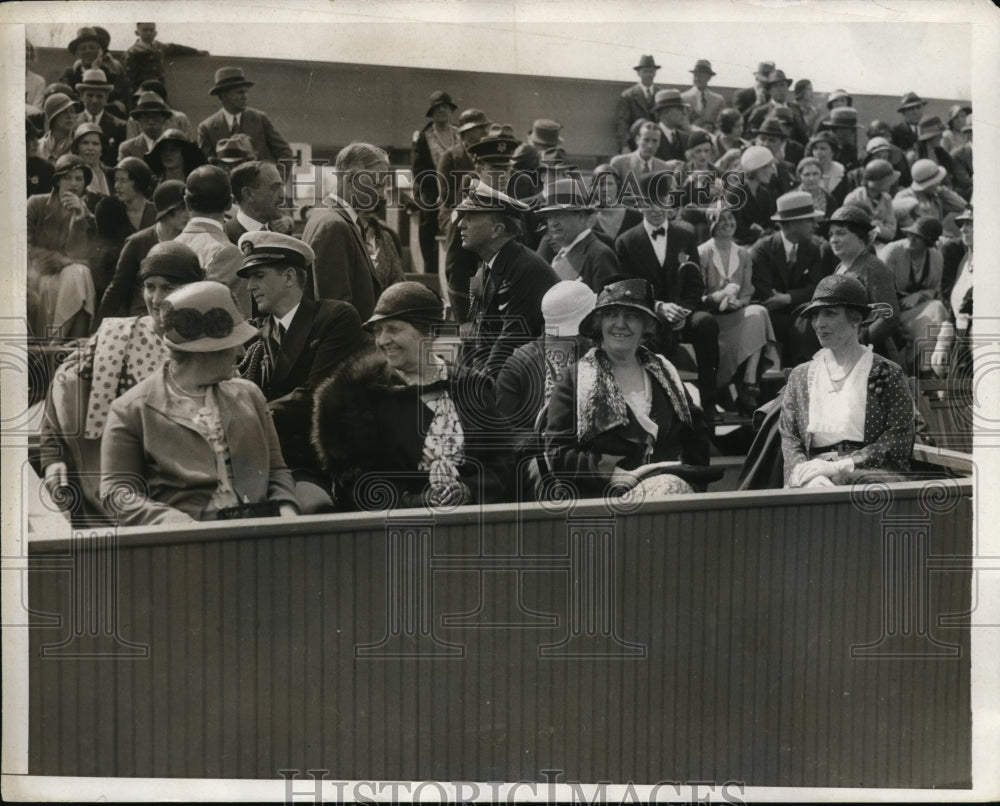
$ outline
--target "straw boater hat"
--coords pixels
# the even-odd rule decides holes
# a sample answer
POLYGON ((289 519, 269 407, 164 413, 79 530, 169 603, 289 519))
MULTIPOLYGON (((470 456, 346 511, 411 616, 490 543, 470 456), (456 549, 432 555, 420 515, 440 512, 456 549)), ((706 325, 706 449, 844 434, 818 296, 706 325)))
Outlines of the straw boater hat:
POLYGON ((543 216, 549 213, 560 212, 590 212, 594 207, 588 202, 586 192, 583 186, 574 179, 570 178, 563 178, 550 183, 547 187, 542 205, 535 212, 539 215, 543 216))
POLYGON ((823 215, 816 211, 810 193, 803 191, 791 191, 779 197, 776 203, 776 213, 770 217, 772 221, 781 222, 819 218, 823 215))
POLYGON ((865 318, 862 324, 869 323, 879 318, 891 318, 893 314, 891 306, 882 302, 870 304, 865 286, 855 277, 845 274, 834 274, 823 278, 817 285, 810 302, 798 315, 799 318, 807 318, 818 309, 832 307, 842 307, 851 308, 861 311, 865 318))
POLYGON ((83 71, 81 82, 75 85, 75 89, 78 94, 84 91, 96 91, 109 93, 114 89, 113 85, 107 82, 106 74, 102 69, 96 68, 92 68, 83 71))
POLYGON ((595 306, 579 323, 579 334, 595 340, 600 340, 602 336, 600 325, 601 311, 614 307, 623 307, 641 312, 654 323, 657 333, 661 333, 662 325, 655 312, 655 304, 652 287, 644 278, 634 278, 610 283, 603 288, 597 297, 595 306))
POLYGON ((184 352, 213 352, 231 348, 245 343, 258 334, 258 330, 246 322, 234 302, 232 293, 228 287, 215 281, 199 281, 178 289, 168 296, 163 305, 165 332, 163 338, 168 347, 184 352))
POLYGON ((254 82, 247 80, 241 67, 222 67, 215 71, 215 84, 209 91, 209 95, 217 95, 223 91, 239 87, 249 87, 254 86, 254 82))
POLYGON ((572 337, 578 335, 580 323, 595 307, 598 295, 586 284, 577 280, 564 280, 553 285, 542 298, 541 306, 546 332, 556 337, 572 337))

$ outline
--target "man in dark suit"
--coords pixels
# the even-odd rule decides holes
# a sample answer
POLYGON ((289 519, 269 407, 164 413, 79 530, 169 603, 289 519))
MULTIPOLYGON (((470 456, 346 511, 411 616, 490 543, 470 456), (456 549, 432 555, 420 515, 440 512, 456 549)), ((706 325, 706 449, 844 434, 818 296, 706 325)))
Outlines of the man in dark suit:
POLYGON ((331 507, 329 480, 324 477, 310 441, 310 428, 313 394, 317 386, 334 372, 337 366, 367 342, 356 310, 348 303, 332 300, 308 300, 303 297, 308 268, 315 258, 313 251, 300 240, 287 235, 265 231, 254 231, 241 236, 239 246, 245 257, 237 275, 245 278, 261 315, 253 324, 260 329, 259 336, 249 345, 240 369, 242 375, 259 386, 268 401, 284 458, 296 481, 296 490, 303 512, 316 512, 331 507))
POLYGON ((809 136, 803 116, 796 102, 788 97, 790 79, 786 77, 782 70, 776 70, 765 79, 764 84, 769 99, 754 106, 746 116, 748 128, 754 129, 759 128, 766 119, 773 116, 778 108, 787 108, 790 112, 792 120, 790 135, 791 139, 803 145, 807 142, 809 136))
POLYGON ((120 143, 116 162, 128 157, 135 157, 142 159, 154 149, 157 140, 163 132, 167 120, 172 116, 172 112, 160 96, 150 91, 141 94, 136 105, 129 115, 137 121, 142 132, 135 137, 120 143))
POLYGON ((116 164, 119 146, 126 138, 126 122, 105 109, 109 95, 114 86, 107 82, 104 71, 100 69, 90 69, 83 72, 82 81, 75 86, 76 91, 84 106, 84 110, 77 119, 77 123, 92 122, 101 128, 105 140, 101 158, 103 164, 110 166, 116 164))
POLYGON ((222 67, 215 72, 215 84, 209 93, 218 97, 223 108, 198 125, 198 144, 208 159, 216 157, 216 142, 237 133, 246 134, 251 140, 258 159, 273 162, 284 159, 292 159, 294 153, 264 112, 248 107, 248 88, 255 84, 246 79, 241 68, 233 67, 222 67))
POLYGON ((664 161, 677 160, 686 161, 687 136, 684 130, 688 117, 688 107, 682 99, 679 91, 674 89, 667 89, 657 92, 655 103, 655 115, 661 131, 660 143, 655 156, 664 161))
POLYGON ((782 158, 783 149, 787 141, 785 132, 777 118, 773 117, 765 120, 759 128, 753 132, 756 144, 768 148, 774 157, 775 170, 769 186, 772 194, 773 199, 791 190, 797 183, 795 165, 782 158))
POLYGON ((779 231, 758 239, 751 249, 754 300, 767 308, 778 342, 782 345, 784 365, 790 367, 809 359, 819 348, 815 335, 806 323, 796 318, 796 309, 810 300, 817 284, 826 274, 819 245, 813 234, 816 221, 821 216, 814 208, 810 194, 803 191, 794 191, 777 198, 777 212, 771 217, 780 227, 779 231))
POLYGON ((703 309, 704 282, 698 263, 698 249, 693 230, 685 224, 668 220, 668 213, 677 206, 682 191, 677 191, 674 176, 663 172, 647 175, 640 183, 643 200, 643 222, 619 235, 614 246, 623 272, 644 278, 652 284, 658 314, 666 321, 669 338, 662 346, 668 356, 675 355, 678 342, 689 343, 693 346, 698 367, 698 387, 701 405, 710 423, 716 419, 717 377, 719 358, 719 329, 715 318, 703 309))
POLYGON ((389 179, 389 159, 387 153, 376 146, 364 143, 352 143, 339 152, 335 162, 337 187, 311 212, 301 238, 314 250, 316 256, 312 279, 314 299, 338 299, 353 304, 363 322, 371 316, 377 299, 382 290, 358 218, 358 211, 370 210, 377 206, 389 179))
POLYGON ((910 91, 902 97, 900 105, 897 109, 904 119, 892 128, 892 143, 905 152, 913 148, 919 139, 919 122, 923 114, 923 110, 927 103, 914 92, 910 91))
POLYGON ((640 78, 639 82, 622 92, 617 104, 615 119, 616 134, 621 154, 627 154, 634 146, 630 136, 630 130, 634 122, 639 119, 654 120, 655 95, 662 88, 654 83, 656 72, 660 69, 652 55, 643 55, 634 69, 640 78))
POLYGON ((543 206, 534 212, 546 222, 546 237, 537 252, 550 263, 560 280, 580 280, 596 292, 603 288, 609 277, 619 273, 619 265, 613 249, 597 237, 589 226, 594 208, 586 201, 586 192, 573 178, 558 179, 546 188, 543 206))
POLYGON ((556 273, 540 256, 517 241, 522 227, 521 218, 529 206, 481 182, 473 185, 456 209, 458 230, 462 247, 477 255, 482 262, 470 285, 472 300, 469 323, 464 334, 461 357, 463 363, 492 377, 496 376, 515 349, 540 336, 544 327, 540 303, 546 291, 558 281, 556 273))
POLYGON ((234 199, 238 207, 236 214, 224 224, 225 233, 234 244, 238 243, 241 236, 248 231, 268 230, 285 234, 291 234, 293 223, 291 218, 284 215, 280 208, 285 198, 285 184, 274 163, 253 160, 239 165, 230 172, 230 182, 234 199))

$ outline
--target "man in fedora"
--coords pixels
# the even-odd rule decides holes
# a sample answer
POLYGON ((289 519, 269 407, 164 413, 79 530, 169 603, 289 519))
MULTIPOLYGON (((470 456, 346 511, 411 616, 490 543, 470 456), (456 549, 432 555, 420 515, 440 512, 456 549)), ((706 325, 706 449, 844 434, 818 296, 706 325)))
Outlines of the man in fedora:
POLYGON ((138 122, 141 131, 139 135, 120 144, 118 151, 117 161, 129 157, 136 157, 142 159, 154 149, 157 140, 163 132, 167 120, 172 116, 172 112, 160 96, 150 91, 142 94, 129 115, 138 122))
POLYGON ((774 157, 775 170, 770 185, 773 198, 789 191, 797 184, 795 165, 784 159, 784 150, 787 140, 787 136, 777 117, 772 117, 765 120, 758 129, 752 132, 756 144, 768 148, 774 157))
POLYGON ((528 206, 481 182, 475 182, 456 209, 457 226, 463 248, 475 254, 481 262, 470 286, 472 301, 468 327, 465 331, 462 346, 462 362, 494 378, 516 348, 542 335, 544 325, 541 309, 541 301, 546 291, 558 281, 558 276, 540 256, 517 241, 522 229, 522 215, 528 210, 528 206))
POLYGON ((425 116, 430 119, 425 126, 413 133, 412 156, 413 195, 420 209, 419 232, 419 243, 425 271, 433 273, 437 271, 438 254, 436 238, 439 233, 438 213, 441 201, 440 194, 441 187, 437 175, 438 165, 445 152, 461 143, 458 129, 452 122, 452 116, 457 109, 450 95, 446 91, 438 90, 431 94, 425 116))
POLYGON ((830 131, 837 140, 837 161, 843 165, 847 172, 859 165, 857 142, 857 133, 862 127, 858 122, 858 111, 852 107, 838 107, 831 110, 829 116, 820 125, 821 130, 830 131))
POLYGON ((208 93, 217 96, 222 106, 220 110, 200 123, 197 131, 198 143, 208 160, 215 156, 217 141, 237 133, 249 135, 258 159, 273 162, 293 158, 293 152, 265 113, 248 106, 248 88, 255 84, 245 78, 242 67, 222 67, 215 71, 215 83, 208 93))
POLYGON ((657 157, 665 161, 686 159, 687 136, 684 130, 688 117, 688 107, 682 99, 679 91, 675 89, 665 89, 657 92, 655 98, 654 113, 661 132, 660 143, 656 153, 657 157))
POLYGON ((580 280, 597 293, 610 277, 620 272, 618 261, 613 249, 596 236, 590 227, 594 209, 586 198, 586 192, 581 183, 571 178, 564 178, 551 183, 546 189, 542 205, 534 212, 546 224, 546 234, 537 252, 549 262, 560 280, 580 280))
POLYGON ((896 111, 902 116, 903 120, 892 128, 892 143, 905 152, 911 149, 918 142, 919 136, 918 125, 926 103, 915 92, 911 91, 904 94, 896 111))
POLYGON ((778 342, 782 345, 784 366, 793 366, 809 358, 819 347, 811 330, 798 324, 794 309, 810 300, 816 285, 825 274, 820 248, 814 234, 817 219, 821 217, 814 207, 810 194, 805 191, 791 191, 777 199, 777 212, 770 218, 779 225, 779 231, 757 239, 750 251, 753 268, 754 301, 764 306, 768 311, 778 342))
POLYGON ((183 231, 190 218, 190 213, 185 203, 185 183, 178 180, 166 180, 159 183, 154 191, 152 200, 156 208, 156 221, 154 225, 138 231, 126 239, 119 257, 111 280, 101 299, 94 328, 105 318, 141 315, 147 311, 138 279, 141 262, 156 244, 173 240, 183 231))
POLYGON ((803 116, 794 100, 787 97, 791 79, 787 77, 783 71, 779 69, 774 71, 764 79, 764 86, 768 96, 767 100, 754 106, 746 116, 749 127, 753 129, 758 128, 769 117, 773 117, 776 110, 782 107, 788 108, 791 112, 792 118, 792 126, 788 137, 803 144, 808 140, 807 129, 803 116))
POLYGON ((102 154, 102 162, 106 165, 115 165, 119 144, 126 139, 126 122, 104 109, 113 86, 107 80, 103 70, 95 68, 83 71, 82 80, 74 87, 85 109, 77 116, 77 123, 90 122, 99 126, 103 132, 105 144, 102 154))
POLYGON ((102 69, 105 73, 108 83, 112 85, 108 99, 123 104, 128 103, 129 91, 120 64, 108 57, 107 42, 93 26, 86 26, 78 29, 76 37, 69 43, 68 49, 75 59, 74 63, 65 69, 58 81, 72 88, 82 81, 84 71, 92 69, 102 69))
POLYGON ((314 390, 346 359, 367 343, 357 311, 351 304, 339 300, 306 298, 305 292, 316 253, 302 241, 288 235, 259 230, 242 235, 238 245, 244 258, 237 275, 246 280, 260 316, 251 323, 259 329, 259 335, 248 344, 246 354, 239 367, 242 376, 259 386, 267 399, 282 450, 282 455, 296 482, 296 493, 304 513, 324 511, 332 507, 330 480, 323 473, 310 441, 310 429, 304 425, 310 423, 314 390))
MULTIPOLYGON (((186 113, 180 110, 171 108, 171 116, 164 125, 164 130, 171 129, 179 129, 193 143, 196 139, 196 131, 186 113)), ((137 102, 140 96, 145 92, 150 91, 156 93, 169 108, 170 102, 165 85, 158 80, 150 79, 142 82, 138 91, 133 94, 133 103, 137 102)), ((141 132, 137 121, 130 117, 126 124, 126 138, 133 138, 141 132)))
POLYGON ((754 72, 755 86, 738 91, 734 93, 732 106, 739 110, 744 116, 750 109, 768 101, 769 97, 766 86, 767 79, 775 70, 777 65, 772 61, 763 61, 758 64, 757 70, 754 72))
POLYGON ((444 235, 445 263, 445 272, 451 309, 460 323, 468 320, 470 306, 469 283, 476 270, 477 263, 476 256, 463 250, 452 215, 462 196, 474 171, 475 161, 468 149, 484 138, 491 124, 490 120, 482 110, 471 108, 463 111, 459 117, 458 129, 461 142, 445 152, 437 166, 441 176, 443 194, 438 221, 440 231, 444 235))
POLYGON ((653 82, 659 67, 652 55, 642 55, 635 69, 640 81, 622 92, 617 104, 615 116, 615 126, 619 149, 619 153, 624 154, 629 152, 634 145, 629 135, 632 124, 640 118, 654 121, 655 97, 661 87, 653 82))
POLYGON ((725 106, 725 100, 722 95, 708 89, 709 80, 716 75, 709 60, 699 58, 691 71, 693 86, 681 94, 681 98, 689 106, 689 120, 690 124, 710 132, 714 131, 718 115, 725 106))
POLYGON ((662 171, 667 169, 667 163, 656 156, 661 138, 661 131, 658 125, 651 121, 646 121, 640 124, 636 136, 637 147, 634 152, 615 156, 609 162, 620 188, 628 181, 627 177, 631 176, 633 182, 639 177, 655 171, 662 171))
POLYGON ((527 142, 540 151, 564 145, 564 139, 561 135, 562 125, 551 119, 539 119, 534 121, 531 129, 527 135, 527 142))

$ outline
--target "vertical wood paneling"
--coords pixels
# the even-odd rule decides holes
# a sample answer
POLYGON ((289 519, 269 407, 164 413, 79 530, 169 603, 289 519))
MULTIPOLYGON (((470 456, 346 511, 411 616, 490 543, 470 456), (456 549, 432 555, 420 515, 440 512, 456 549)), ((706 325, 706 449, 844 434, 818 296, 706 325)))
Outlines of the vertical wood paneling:
MULTIPOLYGON (((742 780, 756 786, 968 786, 970 767, 969 628, 931 624, 938 640, 961 643, 961 658, 851 658, 851 646, 875 642, 882 633, 882 521, 843 502, 777 506, 742 498, 739 507, 619 516, 614 543, 613 632, 622 640, 646 646, 647 658, 539 657, 539 647, 556 645, 567 636, 572 595, 567 570, 460 572, 443 566, 430 575, 434 637, 465 648, 465 657, 355 657, 355 646, 382 640, 388 611, 384 523, 355 531, 120 547, 119 563, 122 637, 151 646, 149 659, 43 658, 38 651, 72 626, 32 631, 30 769, 33 774, 277 778, 277 769, 330 769, 337 778, 481 780, 543 779, 541 769, 560 769, 569 780, 742 780), (521 627, 486 627, 465 621, 442 623, 444 614, 474 613, 521 627), (560 614, 557 626, 539 625, 518 603, 533 612, 560 614)), ((524 563, 557 559, 568 570, 566 521, 555 518, 522 523, 524 563)), ((947 557, 971 551, 968 500, 954 512, 933 517, 930 552, 947 557)), ((931 614, 970 610, 970 574, 950 571, 930 574, 931 614)), ((71 614, 71 576, 52 572, 30 590, 34 610, 71 614)), ((434 559, 478 554, 464 525, 448 522, 434 526, 434 559)), ((482 540, 493 558, 516 553, 513 521, 485 523, 482 540)), ((920 512, 914 497, 895 501, 899 512, 920 512)), ((608 558, 591 557, 600 569, 608 558)))

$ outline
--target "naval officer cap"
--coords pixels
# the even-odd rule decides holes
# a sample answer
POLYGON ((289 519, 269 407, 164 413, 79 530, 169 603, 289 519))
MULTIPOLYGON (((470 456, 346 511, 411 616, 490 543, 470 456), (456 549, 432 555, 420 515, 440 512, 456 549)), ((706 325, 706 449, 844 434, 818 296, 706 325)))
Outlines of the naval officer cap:
POLYGON ((280 233, 263 230, 244 233, 239 239, 238 246, 244 255, 243 264, 236 274, 244 279, 253 268, 272 265, 282 265, 305 270, 315 261, 315 254, 311 247, 299 239, 280 233))
POLYGON ((515 199, 483 182, 473 179, 471 184, 461 202, 455 208, 456 218, 475 212, 488 212, 499 213, 517 218, 530 210, 529 206, 523 202, 515 199))

